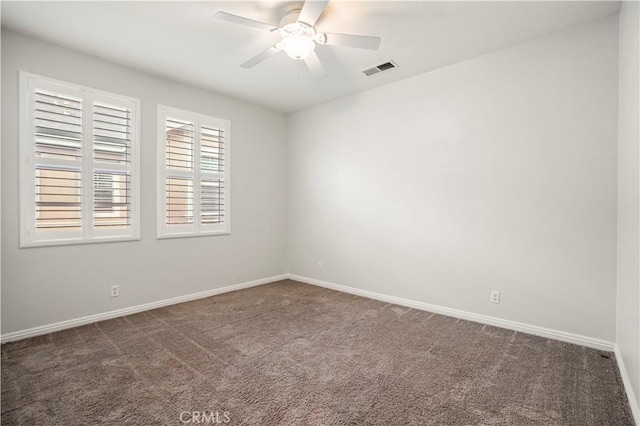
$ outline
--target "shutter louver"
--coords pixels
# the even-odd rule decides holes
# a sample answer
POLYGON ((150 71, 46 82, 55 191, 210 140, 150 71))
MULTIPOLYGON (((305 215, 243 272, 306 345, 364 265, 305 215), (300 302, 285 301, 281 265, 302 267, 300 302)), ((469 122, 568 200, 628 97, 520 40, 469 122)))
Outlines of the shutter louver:
POLYGON ((36 170, 35 183, 36 209, 35 226, 37 231, 61 231, 80 230, 82 226, 81 187, 81 174, 79 170, 69 170, 37 165, 36 170))
POLYGON ((82 136, 82 100, 72 97, 36 89, 34 99, 35 139, 35 147, 36 157, 43 158, 53 158, 73 160, 81 160, 82 136))
POLYGON ((131 225, 131 181, 130 174, 126 172, 95 171, 94 176, 94 185, 93 189, 94 199, 94 225, 96 228, 109 229, 125 229, 131 225))
POLYGON ((217 224, 224 223, 224 181, 220 179, 216 180, 202 180, 201 185, 201 222, 204 224, 217 224))
POLYGON ((166 223, 169 225, 179 225, 192 224, 194 215, 193 213, 194 205, 194 201, 193 180, 181 178, 166 178, 166 223))
POLYGON ((109 230, 126 229, 131 226, 131 134, 131 119, 132 113, 130 108, 99 102, 93 102, 93 150, 94 162, 93 185, 93 226, 97 229, 109 230))
POLYGON ((171 169, 193 170, 194 140, 194 124, 189 122, 172 119, 167 119, 166 124, 166 166, 171 169))
POLYGON ((206 125, 202 125, 200 129, 200 164, 201 174, 200 215, 202 224, 220 224, 224 223, 225 210, 224 209, 224 197, 225 193, 224 180, 224 148, 225 138, 224 129, 206 125))
POLYGON ((166 166, 170 171, 166 181, 166 225, 184 225, 193 224, 194 216, 194 199, 193 176, 195 134, 193 122, 169 118, 166 121, 165 137, 166 141, 166 166))
POLYGON ((224 130, 217 128, 213 128, 202 126, 201 131, 201 168, 202 172, 209 172, 224 173, 224 130))
POLYGON ((82 210, 81 206, 82 184, 82 100, 75 97, 50 91, 35 89, 33 103, 35 155, 35 231, 77 231, 82 229, 82 210))
POLYGON ((131 160, 131 113, 130 109, 98 103, 94 103, 94 116, 93 120, 94 142, 94 161, 101 162, 125 164, 130 164, 131 160))

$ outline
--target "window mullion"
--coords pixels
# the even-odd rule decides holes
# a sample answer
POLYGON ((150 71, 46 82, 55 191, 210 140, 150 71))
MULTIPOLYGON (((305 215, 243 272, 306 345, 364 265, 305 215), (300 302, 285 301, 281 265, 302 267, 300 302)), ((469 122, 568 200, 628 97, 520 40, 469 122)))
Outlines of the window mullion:
POLYGON ((163 112, 159 118, 158 116, 156 134, 157 162, 156 193, 157 198, 156 213, 157 213, 156 218, 157 234, 164 233, 167 228, 166 218, 167 212, 166 201, 167 197, 166 184, 166 179, 168 175, 168 169, 166 166, 166 137, 163 129, 166 127, 166 116, 163 112), (161 140, 163 141, 161 147, 157 142, 161 140))
POLYGON ((213 179, 213 180, 217 179, 224 180, 225 176, 225 172, 215 172, 201 171, 201 176, 200 174, 201 179, 213 179))
POLYGON ((111 163, 105 162, 93 161, 92 164, 94 169, 99 170, 118 172, 123 172, 130 173, 132 170, 131 164, 127 164, 111 163))
POLYGON ((82 205, 81 209, 82 213, 83 238, 88 239, 93 236, 93 145, 93 104, 94 98, 92 93, 88 91, 83 91, 82 142, 82 169, 81 176, 82 205))
MULTIPOLYGON (((35 169, 35 165, 46 166, 64 169, 78 169, 82 170, 83 164, 83 160, 74 160, 42 157, 36 158, 35 153, 31 153, 31 157, 35 169)), ((84 157, 84 152, 82 154, 84 157)))
POLYGON ((194 180, 193 184, 194 196, 194 226, 196 234, 200 232, 201 222, 201 149, 200 145, 201 141, 201 121, 197 118, 194 123, 194 180))
POLYGON ((194 171, 192 170, 183 170, 173 169, 165 167, 164 170, 163 176, 169 178, 177 178, 194 179, 194 171))
MULTIPOLYGON (((30 81, 26 84, 27 92, 26 105, 22 106, 23 110, 21 111, 27 123, 21 123, 21 129, 28 129, 28 135, 23 137, 27 139, 21 141, 21 148, 23 151, 26 164, 21 164, 21 171, 26 171, 21 173, 21 185, 25 185, 23 193, 21 202, 23 207, 23 214, 20 220, 24 220, 24 213, 27 213, 26 241, 32 241, 36 236, 36 211, 37 207, 35 202, 36 198, 36 182, 35 175, 36 171, 35 150, 35 85, 30 81)), ((20 78, 26 78, 22 74, 20 78)))
POLYGON ((167 116, 166 112, 159 105, 158 110, 159 116, 157 122, 157 142, 162 141, 162 144, 157 145, 158 164, 157 191, 158 204, 157 209, 157 226, 158 234, 166 232, 167 228, 167 197, 166 182, 170 172, 167 166, 167 158, 166 154, 167 146, 166 128, 167 116))

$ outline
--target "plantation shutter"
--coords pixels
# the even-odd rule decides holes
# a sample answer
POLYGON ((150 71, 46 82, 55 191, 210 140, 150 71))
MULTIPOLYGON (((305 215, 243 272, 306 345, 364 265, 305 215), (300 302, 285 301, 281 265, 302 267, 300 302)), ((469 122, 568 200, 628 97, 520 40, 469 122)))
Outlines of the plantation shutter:
POLYGON ((180 120, 173 118, 166 118, 166 161, 167 175, 165 179, 166 191, 166 224, 170 226, 177 225, 186 225, 193 224, 194 212, 193 184, 194 178, 194 166, 195 124, 189 121, 180 120))
POLYGON ((113 103, 93 102, 93 158, 94 162, 93 181, 93 224, 96 229, 127 229, 131 227, 132 200, 131 187, 131 144, 132 114, 131 107, 126 105, 114 105, 113 103))
POLYGON ((31 106, 34 119, 31 139, 34 143, 35 203, 35 231, 77 234, 82 231, 82 168, 83 128, 82 101, 77 93, 66 93, 55 90, 34 88, 31 106))
POLYGON ((200 127, 200 167, 201 173, 200 186, 201 202, 200 215, 202 224, 224 224, 225 220, 225 182, 224 178, 225 166, 224 158, 225 150, 225 133, 224 128, 204 125, 200 127))
POLYGON ((89 89, 22 72, 21 77, 21 162, 21 246, 63 244, 118 239, 136 239, 138 235, 137 194, 137 119, 138 101, 89 89))
POLYGON ((167 107, 159 106, 159 138, 160 144, 159 169, 162 196, 159 202, 159 236, 180 236, 198 234, 220 234, 229 232, 228 208, 225 201, 228 196, 228 183, 227 151, 229 122, 167 107))

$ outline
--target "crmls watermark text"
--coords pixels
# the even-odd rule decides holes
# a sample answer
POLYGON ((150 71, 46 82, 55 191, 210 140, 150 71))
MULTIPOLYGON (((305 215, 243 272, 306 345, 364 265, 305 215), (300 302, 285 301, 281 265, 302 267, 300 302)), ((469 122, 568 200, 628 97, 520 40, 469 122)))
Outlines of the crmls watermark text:
POLYGON ((182 411, 179 417, 181 422, 187 424, 191 423, 194 424, 225 424, 230 422, 230 413, 226 411, 222 412, 216 411, 182 411))

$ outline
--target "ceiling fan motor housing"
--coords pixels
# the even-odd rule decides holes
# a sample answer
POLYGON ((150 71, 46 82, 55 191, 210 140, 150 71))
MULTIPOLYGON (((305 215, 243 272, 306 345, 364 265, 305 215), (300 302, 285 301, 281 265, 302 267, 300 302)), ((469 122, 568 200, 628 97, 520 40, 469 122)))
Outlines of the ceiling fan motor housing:
POLYGON ((316 31, 313 27, 303 22, 299 22, 298 18, 300 14, 300 10, 296 9, 287 14, 281 21, 280 33, 283 39, 279 46, 291 57, 296 60, 301 60, 307 57, 315 48, 316 31))

